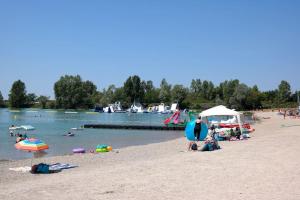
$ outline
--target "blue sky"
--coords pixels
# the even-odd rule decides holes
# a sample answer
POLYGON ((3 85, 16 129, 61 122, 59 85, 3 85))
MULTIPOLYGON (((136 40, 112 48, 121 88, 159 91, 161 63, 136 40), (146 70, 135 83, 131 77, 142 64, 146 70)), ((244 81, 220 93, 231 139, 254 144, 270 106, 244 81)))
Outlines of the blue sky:
POLYGON ((79 74, 85 80, 92 80, 100 90, 111 84, 121 86, 128 76, 136 74, 145 80, 152 80, 157 87, 162 78, 166 78, 168 82, 182 84, 189 86, 192 79, 197 78, 211 80, 216 84, 227 79, 237 78, 250 86, 257 84, 261 90, 275 89, 282 79, 289 81, 293 90, 300 90, 300 11, 300 1, 254 0, 228 0, 224 1, 210 0, 181 1, 177 0, 116 0, 106 1, 102 0, 88 1, 71 0, 29 1, 0 0, 0 90, 6 99, 13 82, 20 79, 26 83, 27 92, 33 92, 39 95, 48 95, 53 97, 53 84, 63 75, 67 74, 74 75, 79 74))

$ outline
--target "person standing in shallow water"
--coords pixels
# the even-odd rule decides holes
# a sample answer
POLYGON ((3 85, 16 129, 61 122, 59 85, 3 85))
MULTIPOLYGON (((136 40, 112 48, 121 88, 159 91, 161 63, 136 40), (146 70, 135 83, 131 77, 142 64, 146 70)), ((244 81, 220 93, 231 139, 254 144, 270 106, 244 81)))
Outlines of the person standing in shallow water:
POLYGON ((15 135, 14 134, 13 130, 10 130, 10 135, 11 137, 15 135))

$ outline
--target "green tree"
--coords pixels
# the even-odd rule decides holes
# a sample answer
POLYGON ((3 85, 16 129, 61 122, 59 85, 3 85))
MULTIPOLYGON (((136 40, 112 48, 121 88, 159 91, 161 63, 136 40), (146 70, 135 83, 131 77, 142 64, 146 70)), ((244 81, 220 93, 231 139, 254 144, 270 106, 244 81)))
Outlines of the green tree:
POLYGON ((52 109, 56 109, 57 108, 56 101, 54 100, 49 100, 47 103, 46 107, 52 109))
POLYGON ((5 107, 4 99, 0 90, 0 105, 1 109, 3 107, 5 107))
POLYGON ((172 96, 172 100, 173 102, 177 102, 181 107, 182 103, 186 98, 188 94, 188 89, 186 88, 182 85, 174 85, 171 92, 172 96))
POLYGON ((34 104, 37 100, 37 95, 33 93, 28 93, 26 97, 26 103, 27 107, 31 107, 33 104, 34 106, 34 104))
POLYGON ((278 95, 277 100, 279 104, 283 104, 289 101, 291 97, 291 89, 290 84, 286 81, 282 80, 278 87, 278 95))
POLYGON ((95 105, 95 101, 94 103, 93 98, 97 91, 97 87, 93 84, 94 83, 90 81, 86 81, 82 83, 82 103, 83 107, 91 108, 95 105))
POLYGON ((216 105, 223 105, 224 104, 223 100, 218 96, 220 95, 216 95, 215 101, 216 105))
POLYGON ((204 80, 202 84, 201 95, 202 97, 208 100, 208 92, 209 82, 206 80, 204 80))
POLYGON ((143 104, 144 102, 147 106, 148 105, 152 103, 158 103, 159 101, 159 89, 156 89, 154 86, 152 81, 146 81, 148 82, 143 81, 142 83, 144 90, 145 95, 144 96, 144 100, 143 104))
POLYGON ((164 103, 170 103, 171 99, 171 90, 172 86, 171 85, 167 83, 166 79, 163 79, 161 82, 160 86, 160 90, 159 97, 160 101, 164 103))
POLYGON ((93 101, 94 105, 98 105, 102 106, 101 101, 101 99, 103 95, 103 93, 99 91, 95 91, 97 92, 93 94, 91 98, 92 98, 92 103, 93 101))
POLYGON ((59 108, 71 109, 84 108, 89 108, 93 106, 93 102, 92 99, 96 92, 96 86, 90 81, 85 81, 84 83, 79 75, 75 76, 64 75, 54 84, 54 89, 56 101, 56 106, 59 108))
POLYGON ((262 95, 257 86, 255 85, 254 87, 249 90, 249 93, 247 97, 246 98, 246 103, 247 109, 256 109, 261 108, 262 104, 262 95))
POLYGON ((202 93, 202 83, 200 79, 192 79, 191 85, 190 86, 190 90, 192 94, 193 95, 197 97, 201 95, 202 93))
POLYGON ((103 94, 100 101, 100 105, 104 106, 108 106, 106 105, 113 103, 114 97, 114 96, 116 89, 115 85, 111 84, 113 85, 109 85, 107 89, 103 89, 102 95, 103 94))
POLYGON ((113 95, 112 102, 119 102, 123 105, 121 106, 127 108, 130 106, 131 106, 131 105, 128 98, 125 93, 124 90, 124 88, 122 87, 118 88, 116 88, 114 93, 113 95))
POLYGON ((144 90, 142 86, 140 77, 135 75, 134 76, 130 76, 125 82, 123 87, 124 89, 124 91, 129 100, 130 103, 132 103, 135 101, 139 101, 139 102, 143 101, 144 94, 144 90))
POLYGON ((230 107, 233 108, 240 110, 242 109, 246 109, 246 100, 249 93, 249 89, 247 85, 243 84, 239 84, 235 89, 235 91, 233 95, 230 99, 229 104, 230 102, 230 107))
POLYGON ((221 83, 220 83, 219 87, 217 87, 216 91, 217 91, 216 93, 224 103, 228 106, 232 104, 235 101, 233 96, 236 89, 239 84, 239 80, 235 79, 236 80, 231 80, 229 81, 227 80, 221 83))
POLYGON ((82 102, 82 81, 80 75, 74 76, 65 75, 60 78, 54 85, 54 89, 57 107, 59 108, 72 109, 79 107, 82 102))
POLYGON ((44 96, 42 95, 38 97, 37 100, 41 106, 43 110, 44 109, 45 109, 47 105, 48 100, 49 102, 50 97, 44 96))
POLYGON ((273 90, 269 91, 266 91, 261 93, 261 103, 263 108, 273 108, 277 106, 278 102, 277 103, 278 90, 273 90))
POLYGON ((300 104, 300 91, 294 91, 296 92, 292 94, 291 101, 294 102, 298 102, 296 103, 300 104))
POLYGON ((215 98, 216 94, 215 93, 215 89, 214 84, 210 81, 209 80, 208 84, 206 96, 205 98, 208 100, 213 100, 215 98))
POLYGON ((14 82, 10 91, 9 98, 9 103, 11 107, 16 108, 20 108, 25 107, 27 98, 26 97, 26 90, 25 83, 20 80, 14 82))

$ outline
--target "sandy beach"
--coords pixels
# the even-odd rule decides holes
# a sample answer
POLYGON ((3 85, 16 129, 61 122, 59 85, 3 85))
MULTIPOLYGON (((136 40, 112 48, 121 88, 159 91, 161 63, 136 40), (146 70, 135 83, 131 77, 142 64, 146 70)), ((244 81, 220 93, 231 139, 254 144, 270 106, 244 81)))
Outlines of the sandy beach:
POLYGON ((214 199, 223 200, 239 199, 244 200, 261 199, 296 200, 300 200, 300 119, 286 119, 271 112, 256 113, 262 120, 254 126, 255 130, 250 140, 231 142, 220 142, 221 150, 210 152, 187 152, 187 142, 184 137, 166 142, 141 146, 130 147, 103 154, 86 154, 34 159, 34 163, 44 162, 49 164, 58 162, 74 164, 80 166, 73 169, 64 170, 60 173, 43 175, 35 175, 28 173, 9 171, 10 167, 30 166, 30 160, 8 161, 0 162, 0 199, 6 200, 65 199, 115 199, 141 199, 145 200, 162 199, 193 199, 210 200, 214 199), (271 117, 271 119, 262 119, 262 117, 271 117))

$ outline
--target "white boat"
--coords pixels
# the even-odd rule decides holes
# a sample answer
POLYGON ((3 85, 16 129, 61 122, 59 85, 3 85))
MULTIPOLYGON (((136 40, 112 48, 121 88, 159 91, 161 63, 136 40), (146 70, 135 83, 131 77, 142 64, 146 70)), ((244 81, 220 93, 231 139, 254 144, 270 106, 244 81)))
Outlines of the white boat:
POLYGON ((174 103, 171 105, 171 109, 169 109, 173 112, 177 112, 176 111, 178 108, 178 103, 174 103))
POLYGON ((54 110, 47 110, 44 112, 49 113, 54 113, 58 111, 54 110))
POLYGON ((116 102, 113 104, 109 104, 108 107, 103 108, 103 111, 107 113, 115 113, 113 112, 118 113, 127 112, 123 110, 120 102, 116 102))
POLYGON ((113 112, 118 113, 126 113, 128 111, 124 110, 116 110, 113 112))
POLYGON ((30 130, 35 130, 35 127, 34 127, 30 125, 23 125, 19 127, 21 127, 21 128, 27 131, 30 130))
POLYGON ((71 128, 71 130, 75 130, 79 131, 80 130, 84 130, 84 128, 80 128, 74 127, 75 128, 71 128))
POLYGON ((113 106, 111 104, 107 107, 104 107, 103 110, 105 113, 113 113, 114 111, 113 106))
POLYGON ((12 126, 7 129, 12 130, 18 130, 23 128, 19 126, 18 126, 12 126))
POLYGON ((77 114, 79 112, 71 111, 65 111, 65 114, 77 114))
POLYGON ((169 106, 165 106, 165 105, 166 104, 162 103, 158 106, 158 110, 157 113, 162 114, 167 114, 171 113, 170 107, 169 106))
POLYGON ((139 103, 135 103, 134 101, 134 104, 130 107, 131 108, 127 110, 130 112, 135 113, 147 113, 148 111, 143 109, 143 106, 139 103))

